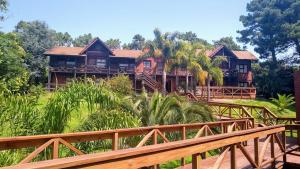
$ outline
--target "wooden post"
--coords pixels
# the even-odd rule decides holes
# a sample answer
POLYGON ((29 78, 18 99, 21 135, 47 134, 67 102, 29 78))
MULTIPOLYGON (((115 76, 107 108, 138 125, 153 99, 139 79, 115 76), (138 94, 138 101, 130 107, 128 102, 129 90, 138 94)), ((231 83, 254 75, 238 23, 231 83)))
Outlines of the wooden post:
POLYGON ((55 159, 59 158, 59 140, 57 139, 55 139, 53 143, 53 159, 55 159))
MULTIPOLYGON (((157 129, 153 129, 155 130, 153 134, 152 139, 153 145, 156 145, 157 143, 157 129)), ((160 169, 159 164, 155 165, 154 164, 153 169, 159 169, 159 167, 160 169)))
MULTIPOLYGON (((186 138, 186 127, 183 126, 182 129, 182 140, 185 140, 186 138)), ((185 158, 183 158, 185 157, 181 158, 181 166, 184 166, 185 164, 185 158)))
POLYGON ((234 144, 235 145, 231 145, 230 152, 231 167, 231 169, 236 169, 236 145, 234 144))
POLYGON ((118 134, 116 131, 114 134, 113 132, 112 143, 112 150, 118 150, 118 134))
POLYGON ((284 130, 282 133, 282 142, 284 150, 283 161, 285 164, 287 159, 286 156, 286 135, 284 130))
POLYGON ((258 143, 258 138, 254 138, 254 154, 255 162, 257 165, 258 167, 259 165, 259 158, 258 143))
POLYGON ((200 161, 199 154, 193 154, 192 157, 192 169, 200 169, 200 161))
POLYGON ((275 168, 275 163, 276 165, 275 160, 276 160, 275 157, 274 140, 274 135, 273 134, 269 137, 271 137, 270 144, 271 153, 271 157, 273 160, 272 164, 272 168, 275 168))

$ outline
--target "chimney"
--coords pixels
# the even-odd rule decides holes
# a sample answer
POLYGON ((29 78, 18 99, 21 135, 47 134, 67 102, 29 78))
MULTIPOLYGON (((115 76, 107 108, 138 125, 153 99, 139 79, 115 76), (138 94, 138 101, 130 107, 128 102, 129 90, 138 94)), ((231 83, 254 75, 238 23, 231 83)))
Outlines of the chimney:
POLYGON ((295 93, 296 109, 296 121, 300 121, 300 71, 298 71, 294 73, 294 85, 295 93))

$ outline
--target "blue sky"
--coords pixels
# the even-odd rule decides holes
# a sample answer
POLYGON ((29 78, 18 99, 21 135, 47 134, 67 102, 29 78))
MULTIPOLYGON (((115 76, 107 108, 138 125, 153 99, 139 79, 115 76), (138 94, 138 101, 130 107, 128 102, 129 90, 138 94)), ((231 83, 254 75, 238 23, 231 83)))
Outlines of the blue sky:
POLYGON ((63 32, 68 32, 74 37, 86 33, 91 33, 103 40, 111 38, 118 38, 123 42, 130 42, 133 36, 138 33, 148 39, 153 39, 153 31, 156 27, 164 32, 181 31, 179 32, 191 31, 195 32, 198 36, 211 42, 225 36, 229 36, 238 37, 237 30, 242 29, 242 25, 239 20, 239 16, 246 13, 246 4, 251 0, 157 0, 9 0, 9 7, 8 18, 2 24, 2 31, 7 32, 13 30, 15 25, 21 20, 29 21, 36 20, 46 21, 50 28, 63 32))

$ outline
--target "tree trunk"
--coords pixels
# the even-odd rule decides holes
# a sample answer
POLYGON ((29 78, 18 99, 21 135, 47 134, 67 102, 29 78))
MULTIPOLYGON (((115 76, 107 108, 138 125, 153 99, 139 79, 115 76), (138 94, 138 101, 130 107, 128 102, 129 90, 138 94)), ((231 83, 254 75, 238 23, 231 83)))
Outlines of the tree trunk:
POLYGON ((188 91, 189 80, 188 77, 188 71, 186 71, 186 80, 185 89, 185 93, 189 92, 188 91))
POLYGON ((162 77, 162 86, 163 84, 162 88, 162 92, 165 96, 166 92, 167 94, 166 89, 166 72, 165 68, 163 68, 162 77))
POLYGON ((210 76, 208 73, 207 78, 207 100, 209 103, 210 99, 210 76))
POLYGON ((176 84, 175 83, 176 86, 176 92, 179 86, 179 80, 178 73, 178 69, 177 67, 175 72, 176 74, 176 78, 175 76, 176 80, 176 83, 175 81, 176 84))
POLYGON ((299 56, 300 54, 300 44, 298 39, 296 39, 298 38, 294 39, 295 47, 296 45, 296 50, 299 56))

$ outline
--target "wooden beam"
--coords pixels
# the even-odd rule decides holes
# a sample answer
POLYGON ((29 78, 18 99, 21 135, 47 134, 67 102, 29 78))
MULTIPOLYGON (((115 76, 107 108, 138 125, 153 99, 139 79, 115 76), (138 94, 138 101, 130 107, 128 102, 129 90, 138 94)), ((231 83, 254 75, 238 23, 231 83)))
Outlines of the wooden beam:
POLYGON ((143 146, 152 135, 155 131, 155 129, 154 129, 150 131, 139 143, 136 147, 140 147, 143 146))

